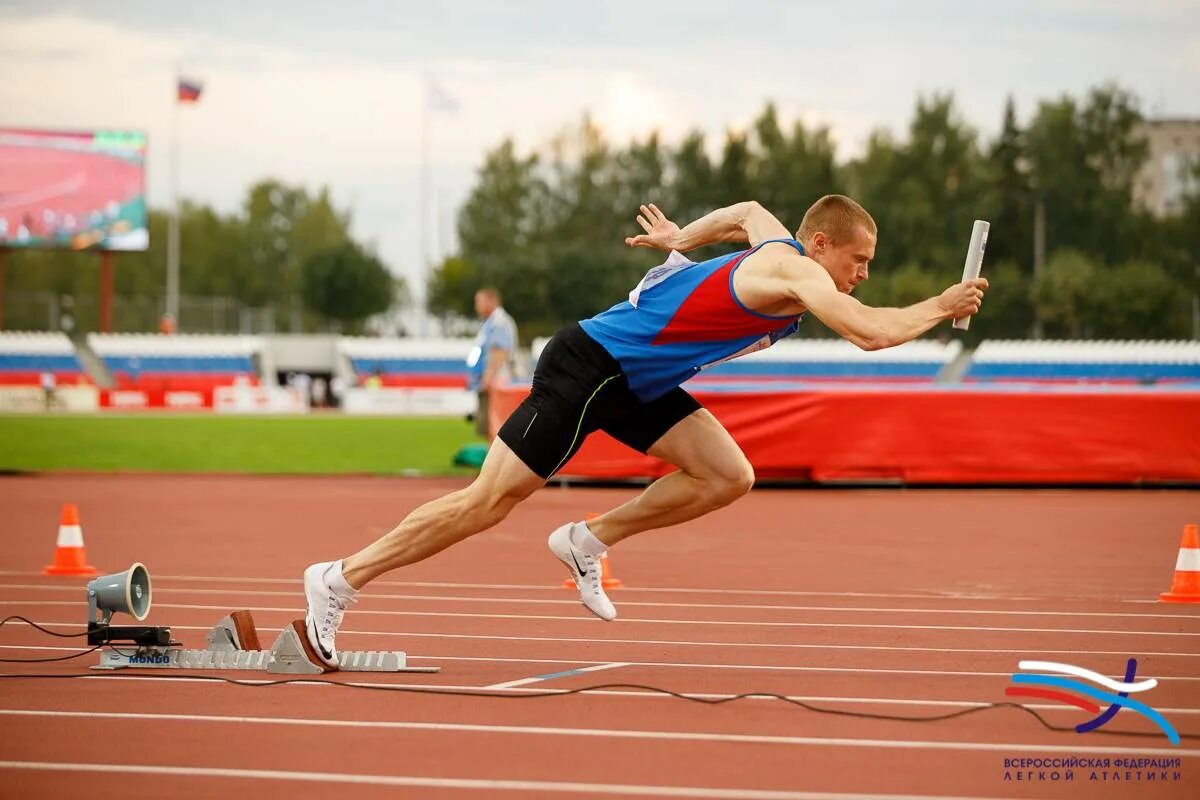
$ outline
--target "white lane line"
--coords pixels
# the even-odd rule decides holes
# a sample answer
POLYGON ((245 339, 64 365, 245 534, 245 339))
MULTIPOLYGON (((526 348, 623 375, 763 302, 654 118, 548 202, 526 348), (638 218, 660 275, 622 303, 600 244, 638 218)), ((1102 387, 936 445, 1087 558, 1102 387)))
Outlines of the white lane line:
MULTIPOLYGON (((735 670, 748 671, 822 673, 920 675, 928 675, 962 677, 1011 677, 1013 671, 964 671, 946 670, 870 668, 834 666, 735 664, 725 662, 715 663, 626 660, 619 663, 623 666, 646 667, 667 667, 684 669, 735 670)), ((551 659, 422 654, 407 653, 410 661, 446 661, 575 664, 600 664, 611 663, 606 661, 589 661, 581 659, 551 659)), ((1183 676, 1157 675, 1159 681, 1200 681, 1200 676, 1187 675, 1183 676)), ((342 631, 347 634, 372 635, 395 637, 401 635, 394 632, 374 631, 342 631)), ((178 630, 210 630, 202 626, 170 626, 178 630)), ((269 630, 261 627, 260 631, 269 630)))
POLYGON ((534 676, 486 686, 485 689, 499 689, 510 688, 593 672, 605 670, 619 667, 630 666, 630 662, 611 662, 596 664, 585 667, 566 670, 534 676))
MULTIPOLYGON (((503 689, 489 689, 474 685, 390 683, 354 681, 338 681, 348 686, 413 690, 435 694, 440 691, 459 693, 487 694, 491 692, 567 694, 590 695, 640 700, 647 699, 676 699, 670 694, 641 690, 599 689, 574 690, 561 688, 512 687, 503 689)), ((872 705, 926 706, 957 708, 987 707, 995 703, 988 701, 962 701, 807 695, 785 695, 788 700, 817 703, 838 703, 872 705)), ((160 672, 153 675, 82 675, 79 680, 163 681, 181 683, 217 683, 212 678, 167 675, 160 672)), ((1024 707, 1041 711, 1079 713, 1076 708, 1059 704, 1019 703, 1024 707)), ((317 680, 296 680, 279 686, 321 688, 333 686, 334 682, 317 680)), ((738 695, 731 693, 720 693, 684 691, 686 696, 707 699, 729 699, 738 695)), ((1159 707, 1157 711, 1166 714, 1200 715, 1200 708, 1159 707)), ((239 684, 257 685, 271 684, 270 679, 238 678, 239 684)), ((748 696, 744 700, 758 702, 779 702, 779 698, 771 696, 748 696)))
POLYGON ((575 737, 703 742, 901 749, 925 749, 979 751, 1052 752, 1159 755, 1182 757, 1199 757, 1200 749, 1181 749, 1169 746, 1159 748, 1139 747, 1096 747, 1085 745, 1039 745, 1026 742, 1016 743, 897 740, 862 738, 813 737, 753 734, 707 733, 675 731, 468 724, 458 723, 346 720, 304 718, 112 712, 48 711, 22 709, 0 710, 0 715, 80 719, 168 721, 307 726, 316 727, 464 732, 521 735, 571 736, 575 737))
POLYGON ((514 780, 504 780, 370 775, 362 774, 146 765, 121 765, 104 763, 0 761, 0 768, 60 772, 90 772, 188 777, 209 777, 326 783, 495 791, 585 794, 592 796, 602 795, 701 798, 719 800, 996 800, 992 798, 883 794, 854 794, 761 790, 744 788, 728 789, 694 787, 514 780))
MULTIPOLYGON (((1013 648, 951 648, 881 645, 862 645, 761 642, 756 643, 682 640, 604 638, 517 636, 406 631, 375 632, 346 629, 341 632, 371 635, 393 635, 409 638, 425 638, 491 641, 509 641, 563 643, 630 645, 674 646, 709 648, 782 649, 846 651, 869 651, 907 653, 957 653, 1014 655, 1013 648)), ((1127 650, 1108 651, 1104 650, 1072 649, 1050 650, 1025 651, 1024 655, 1113 655, 1128 658, 1131 653, 1127 650)), ((1139 650, 1134 655, 1146 657, 1200 658, 1200 652, 1193 653, 1139 650)), ((207 630, 211 627, 173 625, 169 627, 181 630, 207 630)), ((43 625, 71 626, 77 624, 70 622, 39 622, 43 625)), ((265 631, 279 631, 264 626, 265 631)))
MULTIPOLYGON (((964 631, 1031 633, 1084 634, 1147 636, 1175 636, 1200 637, 1200 632, 1110 630, 1104 629, 1032 628, 1015 627, 846 623, 778 621, 686 620, 649 618, 633 618, 626 616, 620 618, 622 623, 700 626, 704 625, 746 627, 907 630, 964 631)), ((484 613, 381 610, 363 609, 352 612, 357 616, 362 615, 553 621, 584 622, 588 624, 599 624, 598 620, 585 618, 581 615, 492 614, 484 613)), ((80 602, 47 600, 0 600, 0 606, 79 606, 80 602)), ((153 607, 195 610, 228 611, 229 605, 157 603, 153 607)), ((302 614, 302 610, 294 607, 251 607, 253 612, 278 612, 302 614)))
MULTIPOLYGON (((1053 598, 961 593, 876 593, 829 591, 767 590, 724 588, 640 587, 627 587, 622 591, 631 592, 703 594, 789 597, 794 596, 862 597, 934 600, 995 600, 999 601, 1022 600, 1067 599, 1094 600, 1105 598, 1088 597, 1076 598, 1053 598)), ((373 581, 371 586, 381 586, 510 590, 563 591, 559 585, 529 584, 509 584, 454 582, 373 581)), ((225 583, 268 583, 301 586, 301 578, 282 578, 251 576, 198 576, 160 575, 154 574, 154 581, 168 580, 225 583)), ((0 575, 43 578, 44 574, 37 572, 0 570, 0 575)))
MULTIPOLYGON (((1174 619, 1198 622, 1197 618, 1183 613, 1084 612, 1070 611, 971 609, 953 609, 859 606, 821 606, 757 604, 648 602, 622 600, 623 607, 787 611, 843 613, 950 614, 973 615, 1029 616, 1174 619)), ((410 600, 415 601, 578 606, 578 600, 562 599, 506 598, 453 595, 432 595, 381 593, 372 592, 363 596, 359 600, 410 600)), ((162 588, 155 585, 155 594, 200 594, 230 597, 245 596, 296 597, 299 592, 270 590, 183 588, 162 588)), ((27 591, 33 590, 79 592, 79 587, 62 585, 8 584, 0 583, 0 589, 27 591)))
POLYGON ((20 206, 41 203, 76 193, 87 183, 88 175, 87 171, 80 171, 55 184, 17 194, 4 196, 0 206, 0 210, 16 209, 20 206))

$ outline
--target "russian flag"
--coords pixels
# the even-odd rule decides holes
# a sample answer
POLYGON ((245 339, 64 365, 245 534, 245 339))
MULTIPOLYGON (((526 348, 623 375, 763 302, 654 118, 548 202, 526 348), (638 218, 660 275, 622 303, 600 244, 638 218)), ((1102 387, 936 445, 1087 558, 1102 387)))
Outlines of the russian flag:
POLYGON ((203 85, 196 81, 179 78, 177 86, 177 98, 180 103, 197 103, 200 97, 203 85))

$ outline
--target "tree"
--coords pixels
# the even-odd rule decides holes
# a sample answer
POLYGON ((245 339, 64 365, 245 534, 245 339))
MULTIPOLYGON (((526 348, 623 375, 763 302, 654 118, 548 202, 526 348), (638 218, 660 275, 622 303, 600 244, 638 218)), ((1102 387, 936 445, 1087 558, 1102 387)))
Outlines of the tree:
POLYGON ((989 263, 985 265, 981 275, 989 280, 989 287, 978 319, 972 323, 967 336, 969 341, 976 342, 986 338, 997 339, 1023 339, 1029 337, 1035 318, 1034 307, 1031 298, 1033 286, 1028 268, 1010 260, 993 261, 989 251, 989 263))
POLYGON ((746 135, 735 131, 729 131, 726 136, 721 159, 716 175, 717 207, 753 199, 750 174, 752 157, 746 135))
POLYGON ((432 275, 429 287, 427 300, 428 310, 445 323, 456 318, 468 318, 474 315, 473 297, 475 292, 483 286, 476 268, 471 262, 460 256, 452 256, 445 259, 432 275))
MULTIPOLYGON (((544 310, 542 268, 538 262, 545 222, 555 213, 544 179, 539 173, 541 163, 538 155, 518 156, 512 139, 507 139, 486 155, 475 186, 459 214, 458 229, 462 260, 472 271, 476 284, 465 286, 458 275, 435 276, 435 284, 444 292, 454 288, 465 293, 458 307, 468 306, 475 290, 485 284, 494 284, 503 292, 506 307, 522 325, 529 313, 544 310)), ((439 300, 439 308, 448 309, 456 306, 444 293, 439 300)))
POLYGON ((1104 279, 1096 284, 1091 307, 1091 327, 1098 338, 1141 339, 1153 336, 1185 338, 1190 335, 1190 296, 1179 283, 1173 280, 1161 266, 1149 263, 1129 262, 1106 272, 1104 279))
POLYGON ((251 186, 244 204, 244 241, 250 268, 243 276, 242 295, 251 304, 286 303, 302 284, 301 265, 315 253, 338 246, 349 241, 350 216, 333 208, 327 188, 312 198, 304 188, 287 185, 275 180, 266 180, 251 186))
POLYGON ((389 310, 397 300, 397 290, 403 291, 402 279, 393 277, 379 259, 353 242, 346 243, 314 253, 305 260, 302 266, 302 295, 306 308, 327 319, 342 323, 349 329, 357 329, 368 316, 389 310))
POLYGON ((1033 220, 1034 211, 1029 173, 1030 168, 1023 131, 1018 127, 1014 100, 1010 94, 1005 105, 1002 129, 999 137, 990 150, 987 164, 989 188, 986 204, 986 218, 990 220, 996 235, 990 238, 988 250, 989 261, 1008 262, 1019 270, 1024 264, 1026 274, 1032 274, 1033 220))
POLYGON ((1050 338, 1080 338, 1093 335, 1087 323, 1093 316, 1090 302, 1094 295, 1094 287, 1097 270, 1096 263, 1083 253, 1073 250, 1059 250, 1054 252, 1048 260, 1045 270, 1033 284, 1032 294, 1036 315, 1050 338))
POLYGON ((835 160, 835 146, 827 128, 808 129, 799 119, 794 124, 789 138, 780 126, 774 104, 769 104, 753 124, 753 142, 751 166, 751 194, 777 215, 790 230, 797 230, 807 208, 816 200, 826 194, 843 192, 835 160))
POLYGON ((662 209, 681 221, 695 219, 720 205, 718 182, 710 159, 707 153, 704 135, 698 131, 690 131, 670 159, 672 179, 670 207, 662 209))
POLYGON ((633 141, 628 150, 615 153, 613 159, 616 211, 619 218, 623 212, 629 225, 633 225, 633 217, 641 203, 652 202, 662 207, 669 207, 670 198, 666 196, 667 153, 661 145, 658 134, 654 132, 643 142, 633 141))
POLYGON ((859 201, 870 211, 880 229, 870 278, 857 294, 868 305, 903 306, 937 293, 961 277, 962 259, 974 219, 983 215, 988 177, 973 129, 960 120, 951 95, 938 95, 919 99, 904 143, 885 131, 872 132, 864 156, 848 168, 848 183, 859 201))
POLYGON ((902 184, 909 192, 905 200, 923 208, 926 218, 913 217, 912 226, 897 233, 909 240, 910 258, 949 277, 957 277, 974 219, 978 216, 984 191, 982 158, 976 143, 976 133, 962 121, 954 106, 953 97, 948 94, 919 100, 910 131, 910 140, 903 153, 903 168, 906 174, 902 184))
POLYGON ((1095 253, 1104 263, 1114 264, 1138 255, 1147 218, 1131 212, 1133 180, 1146 156, 1146 142, 1135 134, 1141 118, 1136 97, 1112 85, 1092 90, 1082 106, 1069 96, 1040 104, 1026 134, 1035 193, 1045 206, 1047 245, 1049 249, 1068 248, 1095 253))
MULTIPOLYGON (((181 291, 183 295, 207 295, 245 297, 253 294, 258 285, 257 277, 247 261, 246 229, 243 221, 235 216, 223 216, 207 206, 185 201, 180 213, 181 259, 180 271, 181 291)), ((147 293, 153 290, 147 286, 147 293)))

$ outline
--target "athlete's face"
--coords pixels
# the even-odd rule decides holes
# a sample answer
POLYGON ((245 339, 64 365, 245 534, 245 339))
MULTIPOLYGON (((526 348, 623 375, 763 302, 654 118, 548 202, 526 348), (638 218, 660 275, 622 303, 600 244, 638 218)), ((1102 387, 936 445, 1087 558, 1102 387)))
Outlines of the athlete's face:
POLYGON ((821 231, 813 235, 810 245, 811 251, 809 255, 826 270, 834 281, 839 291, 849 294, 860 283, 869 277, 869 263, 874 257, 877 238, 862 226, 856 226, 853 239, 845 242, 835 242, 821 231))

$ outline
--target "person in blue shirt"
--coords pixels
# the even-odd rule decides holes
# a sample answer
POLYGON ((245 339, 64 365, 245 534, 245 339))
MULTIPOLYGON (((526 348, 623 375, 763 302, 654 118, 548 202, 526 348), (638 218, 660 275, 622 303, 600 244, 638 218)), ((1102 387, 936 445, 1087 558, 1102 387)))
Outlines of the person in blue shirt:
POLYGON ((467 361, 468 373, 468 388, 477 395, 477 407, 474 418, 477 433, 490 442, 492 438, 489 422, 489 396, 492 389, 512 377, 514 360, 518 342, 516 325, 512 318, 501 305, 501 295, 495 287, 486 287, 477 291, 474 297, 476 315, 483 321, 467 361))
POLYGON ((500 522, 567 462, 590 433, 601 429, 632 448, 676 465, 678 470, 654 482, 637 497, 593 520, 568 522, 549 535, 549 549, 571 572, 585 607, 602 619, 613 620, 617 612, 602 589, 599 556, 608 548, 636 533, 682 523, 727 505, 748 492, 754 481, 753 468, 731 436, 680 384, 706 366, 763 348, 794 332, 804 314, 811 313, 844 338, 867 351, 889 347, 914 339, 944 320, 970 316, 979 310, 988 281, 979 278, 952 285, 937 296, 904 308, 872 308, 851 297, 855 286, 868 278, 878 230, 868 211, 849 197, 828 194, 809 207, 795 236, 758 202, 750 201, 719 209, 680 229, 654 205, 643 205, 637 220, 644 233, 626 239, 627 245, 667 251, 667 261, 649 270, 624 300, 597 315, 559 331, 541 352, 529 395, 502 426, 473 484, 415 509, 387 535, 343 560, 313 564, 305 572, 307 646, 313 662, 336 669, 335 635, 348 605, 368 582, 396 568, 415 563, 500 522), (681 254, 717 242, 748 242, 749 248, 696 264, 681 254))

